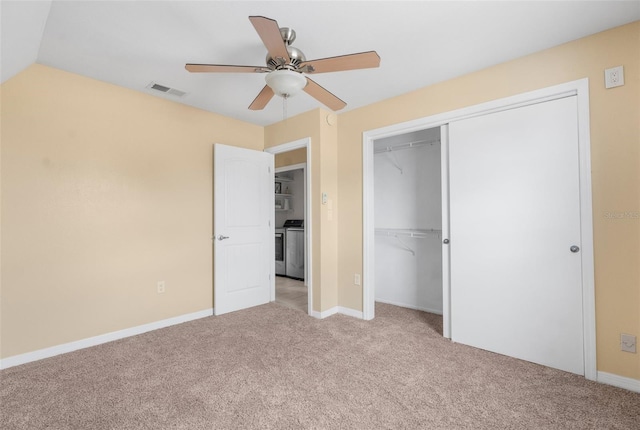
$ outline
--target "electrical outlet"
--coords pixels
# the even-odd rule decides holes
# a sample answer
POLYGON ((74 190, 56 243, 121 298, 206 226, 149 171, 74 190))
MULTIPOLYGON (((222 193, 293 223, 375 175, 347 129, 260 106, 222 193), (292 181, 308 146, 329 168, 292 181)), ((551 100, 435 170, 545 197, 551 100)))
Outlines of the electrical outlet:
POLYGON ((636 353, 636 336, 631 335, 627 334, 621 334, 620 337, 620 343, 621 351, 636 353))
POLYGON ((354 284, 357 285, 361 285, 361 278, 360 274, 354 274, 354 284))
POLYGON ((157 293, 160 294, 165 293, 165 281, 158 281, 157 284, 157 293))
POLYGON ((605 88, 611 88, 620 86, 624 85, 624 75, 623 66, 619 66, 605 70, 605 88))

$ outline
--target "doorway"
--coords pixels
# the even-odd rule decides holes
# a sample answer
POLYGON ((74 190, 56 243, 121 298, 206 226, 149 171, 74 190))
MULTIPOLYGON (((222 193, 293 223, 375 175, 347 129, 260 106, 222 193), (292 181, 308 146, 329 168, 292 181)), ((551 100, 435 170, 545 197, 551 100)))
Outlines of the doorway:
POLYGON ((312 292, 313 285, 312 278, 312 238, 311 181, 311 138, 306 138, 265 149, 265 151, 276 156, 274 182, 275 200, 274 211, 275 233, 273 246, 278 254, 277 244, 281 243, 281 261, 276 261, 276 275, 272 281, 272 300, 293 308, 302 310, 311 316, 313 307, 312 292), (287 258, 289 266, 287 273, 287 258), (275 238, 279 236, 280 242, 275 238))
POLYGON ((374 163, 375 260, 376 302, 390 304, 442 315, 442 261, 441 246, 442 212, 440 126, 378 139, 373 142, 374 163))
POLYGON ((301 148, 275 155, 275 217, 276 283, 275 301, 287 307, 307 312, 308 304, 308 291, 306 281, 305 241, 306 217, 305 209, 306 205, 306 148, 301 148))

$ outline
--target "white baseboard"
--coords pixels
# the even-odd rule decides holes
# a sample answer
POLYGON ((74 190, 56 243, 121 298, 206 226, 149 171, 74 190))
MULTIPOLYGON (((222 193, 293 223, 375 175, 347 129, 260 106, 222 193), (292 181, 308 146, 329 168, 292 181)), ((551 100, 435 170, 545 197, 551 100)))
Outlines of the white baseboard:
POLYGON ((335 314, 338 313, 338 308, 337 306, 321 312, 316 311, 312 311, 312 315, 311 316, 318 319, 323 319, 335 314))
POLYGON ((375 299, 376 302, 378 302, 392 305, 421 311, 435 314, 439 315, 443 315, 443 313, 442 309, 438 309, 423 307, 416 306, 387 300, 375 299))
POLYGON ((360 319, 363 319, 363 313, 362 311, 358 311, 353 309, 340 306, 338 306, 338 313, 348 316, 360 319))
POLYGON ((363 315, 362 311, 357 311, 350 308, 339 306, 334 307, 322 312, 312 311, 311 316, 318 319, 323 319, 335 314, 343 314, 352 317, 362 319, 363 315))
POLYGON ((635 379, 621 376, 605 372, 598 371, 597 376, 597 382, 614 386, 636 392, 640 393, 640 380, 635 379))
POLYGON ((0 369, 4 369, 15 366, 43 359, 112 341, 129 337, 166 327, 214 315, 214 310, 211 308, 200 311, 170 318, 121 330, 100 335, 47 348, 42 349, 5 358, 0 361, 0 369))

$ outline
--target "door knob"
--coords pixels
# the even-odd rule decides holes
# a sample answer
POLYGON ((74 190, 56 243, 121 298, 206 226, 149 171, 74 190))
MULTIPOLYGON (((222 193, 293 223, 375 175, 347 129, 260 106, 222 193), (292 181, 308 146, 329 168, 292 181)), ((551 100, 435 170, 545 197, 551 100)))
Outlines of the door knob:
POLYGON ((580 248, 578 246, 574 245, 570 247, 570 251, 573 253, 575 253, 579 252, 580 248))
POLYGON ((230 238, 227 236, 219 235, 218 238, 219 242, 220 241, 230 238))
POLYGON ((445 244, 449 244, 449 239, 444 239, 443 242, 445 244))

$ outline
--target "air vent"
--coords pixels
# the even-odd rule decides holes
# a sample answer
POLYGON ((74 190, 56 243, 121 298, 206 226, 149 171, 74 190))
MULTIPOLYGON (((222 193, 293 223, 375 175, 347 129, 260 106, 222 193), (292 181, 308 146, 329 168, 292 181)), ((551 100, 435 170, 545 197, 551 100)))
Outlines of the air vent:
POLYGON ((177 97, 181 97, 187 94, 186 92, 158 84, 154 82, 150 82, 147 86, 147 88, 167 94, 169 94, 177 97))
POLYGON ((151 87, 151 89, 152 89, 164 92, 168 92, 171 88, 167 87, 157 84, 154 83, 151 87))

